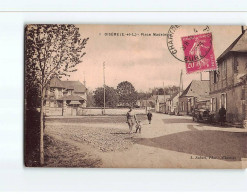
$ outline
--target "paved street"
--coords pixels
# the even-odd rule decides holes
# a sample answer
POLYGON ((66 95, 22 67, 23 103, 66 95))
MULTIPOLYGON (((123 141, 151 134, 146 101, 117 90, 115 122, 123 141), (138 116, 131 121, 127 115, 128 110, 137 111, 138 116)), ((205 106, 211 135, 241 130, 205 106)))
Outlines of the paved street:
POLYGON ((86 167, 111 167, 166 168, 238 168, 242 167, 241 157, 247 158, 246 153, 247 133, 245 129, 226 127, 217 127, 206 124, 193 122, 190 116, 175 116, 153 113, 152 125, 149 125, 146 116, 137 116, 141 120, 142 128, 142 134, 136 133, 128 134, 128 127, 124 116, 110 116, 65 118, 56 117, 52 118, 47 118, 45 133, 49 138, 46 144, 46 152, 47 166, 70 166, 69 158, 74 161, 73 167, 77 162, 86 167), (54 163, 52 156, 55 155, 61 155, 54 158, 60 160, 54 163), (56 147, 48 145, 56 142, 56 147), (66 163, 62 161, 66 158, 66 163), (59 153, 55 152, 59 149, 59 153))

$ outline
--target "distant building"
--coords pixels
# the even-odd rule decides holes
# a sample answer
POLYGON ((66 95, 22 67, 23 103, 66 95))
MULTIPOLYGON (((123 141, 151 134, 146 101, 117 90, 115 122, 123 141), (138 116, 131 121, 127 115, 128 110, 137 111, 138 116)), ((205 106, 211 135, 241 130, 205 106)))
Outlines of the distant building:
POLYGON ((171 97, 166 100, 166 113, 169 114, 178 114, 178 108, 179 106, 178 107, 179 100, 178 102, 179 97, 182 92, 178 93, 180 92, 177 92, 173 94, 172 93, 171 97))
POLYGON ((205 108, 209 108, 210 104, 209 87, 209 80, 193 80, 183 92, 179 97, 179 108, 178 110, 180 115, 191 115, 193 110, 198 103, 198 102, 202 102, 202 99, 205 103, 205 108))
POLYGON ((141 108, 144 108, 148 110, 152 109, 152 102, 148 99, 143 99, 141 100, 137 100, 136 105, 141 108))
POLYGON ((218 117, 218 112, 222 105, 225 107, 227 112, 226 117, 227 122, 243 124, 246 123, 247 117, 247 54, 247 33, 243 30, 242 34, 217 58, 218 67, 218 71, 210 72, 210 85, 211 107, 211 112, 215 114, 217 120, 218 117))
POLYGON ((77 108, 80 107, 86 107, 87 95, 87 90, 85 86, 79 81, 63 81, 57 78, 53 78, 50 82, 50 84, 47 90, 45 105, 46 110, 46 115, 77 115, 77 108))
POLYGON ((166 99, 170 97, 170 95, 156 95, 155 104, 155 112, 161 113, 165 113, 166 111, 166 99))

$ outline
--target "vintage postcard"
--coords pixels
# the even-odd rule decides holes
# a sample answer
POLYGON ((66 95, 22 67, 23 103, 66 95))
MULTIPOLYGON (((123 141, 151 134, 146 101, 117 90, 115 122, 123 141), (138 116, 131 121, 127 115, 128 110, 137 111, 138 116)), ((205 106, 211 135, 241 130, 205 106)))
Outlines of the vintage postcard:
POLYGON ((189 26, 177 25, 80 25, 66 24, 62 25, 30 24, 25 26, 25 102, 24 153, 25 167, 75 167, 98 168, 205 168, 238 169, 247 168, 247 26, 231 26, 193 25, 189 26))

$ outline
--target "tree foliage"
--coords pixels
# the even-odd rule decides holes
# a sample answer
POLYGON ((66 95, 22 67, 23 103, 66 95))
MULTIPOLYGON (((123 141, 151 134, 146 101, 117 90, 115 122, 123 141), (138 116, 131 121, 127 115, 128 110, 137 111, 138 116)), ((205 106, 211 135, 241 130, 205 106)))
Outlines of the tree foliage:
POLYGON ((165 92, 165 95, 170 95, 175 93, 179 91, 179 87, 178 87, 174 85, 175 86, 167 86, 163 88, 156 88, 152 89, 152 94, 155 95, 163 95, 165 92))
MULTIPOLYGON (((106 107, 116 107, 118 103, 119 97, 118 99, 118 95, 116 91, 113 87, 105 86, 105 90, 106 98, 105 96, 106 103, 106 107)), ((102 87, 98 88, 94 91, 94 96, 93 96, 95 101, 95 105, 99 107, 103 107, 104 105, 104 88, 102 87)))
POLYGON ((119 96, 119 103, 124 106, 134 106, 136 104, 137 98, 137 93, 134 87, 131 83, 127 81, 122 81, 124 82, 119 83, 117 87, 117 92, 119 96))
POLYGON ((92 91, 88 91, 87 94, 87 107, 94 107, 96 105, 95 102, 94 95, 92 91))
POLYGON ((38 96, 40 101, 38 104, 34 103, 26 102, 26 105, 40 105, 40 164, 43 165, 44 163, 43 138, 44 129, 43 118, 43 110, 45 93, 50 81, 54 77, 62 78, 60 77, 65 76, 70 76, 70 73, 76 71, 76 65, 82 62, 82 57, 86 54, 84 51, 85 46, 89 38, 82 39, 78 28, 74 25, 27 25, 25 29, 25 97, 26 101, 37 101, 37 98, 32 99, 32 94, 38 96))
POLYGON ((50 79, 54 77, 69 76, 69 73, 76 71, 76 65, 80 63, 82 58, 86 54, 83 50, 89 38, 81 39, 79 29, 73 25, 27 25, 25 31, 26 38, 25 43, 25 49, 26 80, 27 90, 29 89, 33 82, 38 84, 42 86, 46 86, 49 83, 50 79))
POLYGON ((145 92, 147 93, 143 92, 138 92, 137 95, 137 99, 140 100, 144 100, 149 99, 152 95, 152 93, 145 92))

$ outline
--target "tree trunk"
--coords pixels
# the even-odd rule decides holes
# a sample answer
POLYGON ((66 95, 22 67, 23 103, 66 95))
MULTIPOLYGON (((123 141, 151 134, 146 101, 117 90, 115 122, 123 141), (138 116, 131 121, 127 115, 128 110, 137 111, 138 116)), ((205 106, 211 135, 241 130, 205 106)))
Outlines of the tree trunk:
POLYGON ((44 164, 44 117, 43 119, 44 115, 44 110, 43 112, 44 108, 44 90, 45 89, 41 90, 41 99, 40 114, 40 165, 43 166, 44 164))

